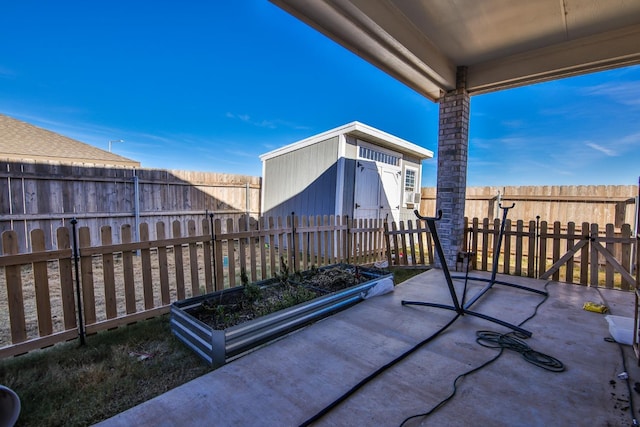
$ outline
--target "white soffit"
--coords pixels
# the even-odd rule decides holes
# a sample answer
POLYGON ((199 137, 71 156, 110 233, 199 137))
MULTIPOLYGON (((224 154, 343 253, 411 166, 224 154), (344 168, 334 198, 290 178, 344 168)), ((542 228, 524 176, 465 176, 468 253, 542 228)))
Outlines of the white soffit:
POLYGON ((277 5, 435 102, 446 92, 455 88, 455 71, 458 66, 468 66, 467 88, 471 95, 553 79, 640 63, 640 0, 337 0, 270 0, 277 5))

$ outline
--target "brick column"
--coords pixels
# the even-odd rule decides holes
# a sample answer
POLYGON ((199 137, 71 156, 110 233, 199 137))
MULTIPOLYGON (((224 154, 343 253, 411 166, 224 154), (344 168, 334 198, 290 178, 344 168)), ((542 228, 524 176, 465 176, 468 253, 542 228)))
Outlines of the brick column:
MULTIPOLYGON (((436 223, 447 265, 451 270, 455 269, 457 255, 462 249, 464 234, 464 219, 468 148, 468 141, 470 98, 466 88, 466 67, 457 67, 457 89, 448 92, 441 99, 439 105, 439 125, 438 150, 436 212, 441 209, 443 214, 442 220, 436 223)), ((436 266, 441 267, 439 260, 435 260, 436 266)))

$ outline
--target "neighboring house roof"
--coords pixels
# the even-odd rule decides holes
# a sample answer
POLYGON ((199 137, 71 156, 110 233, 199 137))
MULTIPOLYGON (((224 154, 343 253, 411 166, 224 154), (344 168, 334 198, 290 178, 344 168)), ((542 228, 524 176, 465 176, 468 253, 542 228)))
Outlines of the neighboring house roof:
POLYGON ((350 135, 379 145, 394 150, 409 154, 423 160, 433 157, 433 152, 415 144, 362 123, 355 121, 350 123, 299 141, 277 149, 261 155, 260 160, 264 161, 298 149, 341 135, 350 135))
POLYGON ((59 134, 4 115, 0 113, 0 160, 11 161, 53 162, 67 164, 79 164, 109 167, 122 167, 137 168, 141 166, 139 162, 126 158, 59 134))

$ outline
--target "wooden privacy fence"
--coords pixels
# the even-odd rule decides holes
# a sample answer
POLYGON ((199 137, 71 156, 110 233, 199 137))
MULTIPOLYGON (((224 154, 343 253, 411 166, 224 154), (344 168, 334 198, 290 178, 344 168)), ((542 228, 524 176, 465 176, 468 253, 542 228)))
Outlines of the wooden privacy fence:
MULTIPOLYGON (((260 209, 261 177, 219 173, 119 167, 96 167, 92 166, 0 161, 0 231, 13 230, 18 233, 18 244, 21 251, 30 251, 30 231, 36 229, 45 231, 45 242, 47 249, 55 249, 56 230, 60 227, 66 227, 72 218, 76 218, 89 227, 92 240, 99 240, 101 227, 109 225, 114 229, 113 242, 120 243, 119 230, 122 225, 131 224, 182 221, 194 220, 200 233, 205 233, 200 228, 200 223, 206 211, 224 219, 228 217, 238 218, 243 215, 258 216, 260 209)), ((155 240, 155 228, 150 228, 151 237, 155 240)), ((137 225, 134 230, 134 241, 137 241, 137 225)))
POLYGON ((56 230, 56 250, 46 250, 44 230, 32 230, 30 234, 32 252, 19 254, 17 233, 12 230, 1 233, 3 254, 0 258, 0 358, 23 353, 77 337, 82 331, 90 334, 168 312, 171 302, 241 284, 242 272, 253 281, 272 277, 284 268, 293 271, 345 261, 359 264, 376 262, 384 257, 382 222, 377 220, 353 220, 346 217, 292 217, 284 218, 242 219, 222 221, 211 216, 196 227, 195 220, 187 221, 185 229, 180 221, 174 221, 169 229, 164 222, 157 222, 154 228, 156 239, 150 240, 150 227, 146 222, 139 225, 139 242, 133 242, 133 228, 125 224, 117 231, 106 225, 100 228, 100 242, 93 241, 90 227, 61 227, 56 230), (118 232, 120 243, 113 244, 113 235, 118 232), (198 228, 204 230, 204 234, 197 233, 198 228))
MULTIPOLYGON (((600 230, 598 224, 582 223, 581 228, 577 229, 574 223, 570 222, 564 227, 558 222, 550 224, 546 221, 530 221, 526 224, 521 220, 516 221, 515 228, 511 220, 506 220, 504 239, 498 264, 500 268, 499 273, 547 279, 596 287, 600 286, 629 290, 635 287, 633 272, 637 274, 636 253, 638 247, 637 238, 633 236, 630 225, 624 223, 620 228, 620 232, 616 232, 613 224, 607 224, 604 231, 600 230)), ((499 234, 500 220, 489 221, 486 217, 481 224, 477 217, 470 222, 466 219, 465 249, 475 254, 471 259, 472 268, 489 271, 493 263, 493 248, 499 234)))
MULTIPOLYGON (((20 253, 17 242, 19 237, 15 231, 6 231, 1 235, 3 254, 0 258, 0 359, 75 338, 83 331, 90 334, 168 312, 170 302, 241 284, 243 273, 252 281, 270 278, 286 269, 293 272, 340 262, 368 264, 386 259, 391 267, 433 264, 433 243, 425 224, 419 220, 387 224, 379 220, 355 220, 344 217, 298 217, 227 220, 214 219, 213 214, 199 223, 174 221, 168 226, 163 222, 157 222, 153 228, 155 239, 151 239, 151 228, 146 222, 139 225, 140 242, 133 241, 133 228, 127 224, 114 231, 110 226, 100 227, 100 242, 94 240, 88 227, 61 227, 56 230, 56 250, 47 249, 43 230, 31 230, 30 237, 32 252, 20 253), (121 237, 119 243, 112 243, 115 232, 121 237)), ((507 221, 499 262, 500 273, 627 290, 633 288, 638 277, 638 242, 626 224, 617 233, 610 224, 602 232, 596 224, 583 223, 578 230, 572 222, 562 228, 560 223, 507 221)), ((466 222, 465 247, 476 254, 471 260, 472 268, 489 271, 501 222, 475 219, 466 222)))
MULTIPOLYGON (((638 244, 629 224, 622 224, 618 233, 612 224, 606 224, 604 231, 597 224, 583 223, 578 230, 573 222, 563 226, 557 221, 550 225, 547 221, 513 221, 506 219, 505 232, 498 262, 499 268, 498 273, 559 281, 584 285, 629 290, 635 287, 634 271, 638 277, 637 256, 638 244)), ((410 219, 405 227, 405 222, 384 224, 388 263, 392 266, 412 266, 433 264, 433 244, 427 226, 418 219, 413 223, 410 219)), ((500 220, 478 219, 469 220, 465 218, 465 237, 463 251, 472 253, 470 268, 489 272, 493 265, 494 248, 500 231, 500 220)), ((455 268, 461 270, 463 265, 461 261, 455 268)))
MULTIPOLYGON (((533 220, 538 216, 542 218, 550 218, 563 224, 567 224, 572 221, 579 225, 583 222, 596 223, 603 227, 609 223, 614 223, 617 229, 624 223, 636 224, 638 204, 638 185, 591 185, 573 186, 517 186, 495 187, 467 187, 465 199, 465 216, 469 218, 490 218, 490 220, 501 217, 500 203, 510 204, 515 201, 516 205, 510 212, 510 217, 526 221, 533 220)), ((422 187, 421 193, 420 211, 422 215, 432 215, 436 210, 436 187, 422 187)))

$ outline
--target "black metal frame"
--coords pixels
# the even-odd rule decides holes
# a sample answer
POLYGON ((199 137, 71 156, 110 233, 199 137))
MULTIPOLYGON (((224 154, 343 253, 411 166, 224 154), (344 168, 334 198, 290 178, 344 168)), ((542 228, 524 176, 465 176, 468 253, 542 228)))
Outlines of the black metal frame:
POLYGON ((499 207, 504 210, 503 221, 500 232, 499 239, 494 260, 491 279, 479 278, 462 277, 470 280, 487 281, 488 285, 479 292, 467 302, 464 304, 464 296, 461 304, 456 291, 453 282, 437 232, 435 222, 442 218, 442 211, 438 211, 438 217, 422 217, 417 210, 414 212, 418 219, 424 220, 428 226, 433 239, 436 252, 441 263, 442 268, 450 293, 453 305, 416 301, 409 301, 403 300, 401 305, 415 305, 439 308, 454 311, 460 315, 468 315, 476 317, 504 326, 522 334, 527 337, 531 337, 533 333, 518 326, 487 315, 468 309, 496 283, 529 291, 546 296, 546 292, 506 282, 497 281, 495 278, 498 266, 498 257, 500 249, 500 245, 504 231, 504 222, 508 209, 514 207, 505 208, 499 207))
POLYGON ((514 202, 510 207, 504 207, 499 203, 499 208, 503 210, 503 214, 499 233, 496 245, 494 251, 492 269, 490 278, 462 276, 452 276, 453 279, 462 279, 475 281, 488 282, 488 284, 465 304, 464 308, 468 308, 488 291, 496 284, 507 286, 535 293, 543 296, 547 296, 547 292, 524 286, 508 282, 500 281, 496 280, 496 276, 499 264, 499 258, 502 242, 504 236, 506 221, 508 210, 514 208, 515 204, 514 202))

